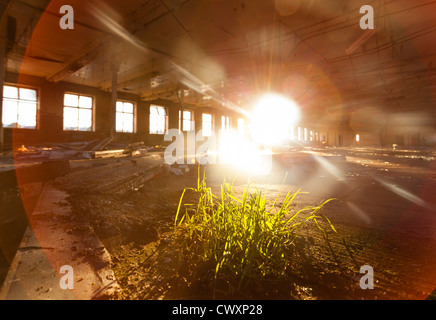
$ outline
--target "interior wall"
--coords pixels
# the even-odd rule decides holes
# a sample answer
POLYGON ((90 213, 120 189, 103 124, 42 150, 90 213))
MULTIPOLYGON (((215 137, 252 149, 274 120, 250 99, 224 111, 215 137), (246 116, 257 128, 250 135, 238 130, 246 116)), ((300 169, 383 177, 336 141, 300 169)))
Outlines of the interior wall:
MULTIPOLYGON (((37 144, 45 142, 63 142, 86 141, 96 139, 101 139, 110 135, 111 124, 114 120, 111 111, 111 93, 94 88, 65 82, 52 83, 40 78, 29 76, 19 76, 15 74, 7 74, 6 79, 6 84, 28 87, 38 91, 38 96, 37 129, 17 129, 5 128, 5 145, 11 146, 13 141, 14 145, 29 144, 37 144), (64 94, 68 92, 87 95, 94 97, 94 127, 92 132, 66 131, 63 130, 63 104, 64 94)), ((143 112, 143 107, 138 96, 123 93, 119 93, 117 98, 134 102, 137 106, 138 120, 143 112)), ((134 140, 143 132, 143 125, 140 120, 137 124, 137 132, 134 134, 124 134, 120 133, 116 136, 121 140, 134 140)))
MULTIPOLYGON (((21 76, 9 73, 4 80, 6 84, 16 85, 28 87, 38 90, 39 106, 36 130, 4 128, 5 148, 11 148, 13 143, 16 146, 55 142, 89 141, 95 139, 103 139, 110 136, 111 125, 115 118, 111 111, 111 93, 92 87, 65 82, 53 83, 41 78, 30 76, 21 76), (90 132, 63 131, 63 99, 66 92, 89 95, 94 97, 94 130, 90 132)), ((390 116, 383 127, 376 130, 371 130, 370 126, 363 126, 360 131, 350 125, 338 124, 326 124, 314 126, 308 126, 308 130, 313 130, 319 133, 319 141, 314 141, 314 145, 334 146, 339 147, 363 146, 372 147, 390 147, 394 144, 407 147, 415 147, 431 145, 436 143, 436 135, 434 126, 432 122, 423 122, 427 117, 420 115, 414 115, 414 123, 409 123, 413 116, 409 115, 390 116), (355 141, 356 134, 360 134, 360 142, 355 141)), ((116 141, 128 143, 142 141, 147 145, 167 145, 172 142, 164 142, 164 135, 153 135, 149 133, 149 108, 152 103, 166 107, 168 116, 168 129, 178 128, 180 103, 166 100, 158 100, 151 102, 142 101, 138 95, 119 92, 117 97, 122 100, 133 101, 136 105, 136 133, 116 133, 116 141)), ((195 123, 195 128, 197 132, 202 129, 202 113, 209 113, 213 115, 214 130, 217 134, 221 127, 221 115, 229 116, 232 128, 237 129, 237 119, 242 116, 229 110, 201 107, 190 104, 185 104, 184 109, 193 111, 195 123)))
MULTIPOLYGON (((54 83, 38 77, 17 75, 8 73, 6 77, 6 84, 27 87, 38 90, 38 110, 37 129, 17 129, 5 128, 5 147, 9 149, 13 146, 34 145, 45 143, 88 141, 95 139, 103 139, 110 136, 111 126, 115 118, 111 111, 111 92, 103 91, 97 88, 65 82, 54 83), (63 100, 66 92, 88 95, 94 97, 94 127, 92 132, 63 131, 63 100)), ((136 128, 135 133, 116 133, 116 141, 125 143, 143 141, 147 145, 167 145, 172 142, 165 142, 163 135, 149 134, 149 121, 150 105, 154 104, 166 107, 168 118, 168 129, 179 127, 179 113, 180 107, 179 103, 166 100, 158 100, 150 102, 141 101, 138 95, 119 92, 118 99, 130 101, 136 103, 136 128)), ((235 118, 238 116, 225 111, 219 111, 213 108, 201 108, 194 105, 186 104, 184 109, 193 111, 196 131, 202 130, 202 113, 212 113, 214 118, 214 128, 219 131, 221 124, 221 115, 225 114, 235 118)))

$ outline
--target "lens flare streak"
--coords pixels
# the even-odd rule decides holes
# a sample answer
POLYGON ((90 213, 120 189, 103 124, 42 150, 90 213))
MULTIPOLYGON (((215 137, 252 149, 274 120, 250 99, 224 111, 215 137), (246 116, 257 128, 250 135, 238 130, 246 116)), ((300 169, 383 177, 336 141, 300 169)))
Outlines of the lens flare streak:
POLYGON ((432 209, 425 201, 409 192, 409 191, 403 189, 397 186, 387 182, 381 179, 374 177, 375 180, 387 189, 398 195, 403 198, 411 202, 424 208, 431 209, 432 209))

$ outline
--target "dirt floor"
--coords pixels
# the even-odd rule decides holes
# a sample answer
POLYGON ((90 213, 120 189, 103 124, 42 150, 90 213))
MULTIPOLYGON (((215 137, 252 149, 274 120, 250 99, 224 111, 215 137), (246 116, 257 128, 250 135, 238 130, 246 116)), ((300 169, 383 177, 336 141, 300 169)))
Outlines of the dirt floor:
MULTIPOLYGON (((327 199, 338 198, 326 206, 323 211, 330 219, 340 234, 329 237, 330 248, 319 232, 314 230, 301 241, 299 254, 293 262, 295 272, 285 279, 262 281, 254 281, 247 290, 237 291, 227 283, 211 281, 209 265, 193 266, 180 258, 177 243, 172 242, 172 228, 179 200, 184 187, 196 187, 197 177, 195 169, 182 176, 160 175, 147 182, 144 186, 124 195, 83 193, 79 189, 71 193, 70 200, 76 212, 87 217, 112 257, 113 269, 122 290, 113 298, 118 299, 376 299, 426 299, 436 287, 436 225, 434 192, 436 185, 436 171, 434 158, 430 154, 341 149, 330 149, 329 154, 344 156, 346 161, 338 161, 327 164, 321 160, 302 166, 278 168, 274 179, 254 181, 266 190, 269 197, 273 198, 301 188, 310 193, 299 196, 294 205, 298 208, 309 205, 317 205, 327 199), (374 271, 374 289, 362 290, 359 285, 361 277, 360 268, 365 265, 371 266, 374 271), (283 184, 284 171, 289 172, 283 184)), ((219 195, 220 179, 210 177, 206 182, 219 195)), ((235 181, 235 189, 242 191, 246 183, 235 181)), ((186 201, 193 201, 193 195, 188 193, 186 201)))
MULTIPOLYGON (((15 181, 2 181, 4 185, 0 189, 0 286, 1 286, 7 274, 28 224, 28 220, 21 196, 21 191, 15 181)), ((34 205, 39 195, 41 188, 41 183, 33 183, 26 185, 28 195, 29 193, 28 203, 30 207, 34 205)))
POLYGON ((22 205, 19 191, 17 187, 11 187, 2 190, 0 194, 0 213, 1 211, 0 220, 0 284, 3 283, 13 258, 23 235, 27 222, 25 211, 22 205))

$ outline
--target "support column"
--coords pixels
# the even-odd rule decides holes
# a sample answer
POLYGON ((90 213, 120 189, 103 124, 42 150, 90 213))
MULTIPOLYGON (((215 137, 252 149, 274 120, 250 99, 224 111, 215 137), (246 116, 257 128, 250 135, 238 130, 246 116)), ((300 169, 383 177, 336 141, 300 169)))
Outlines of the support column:
POLYGON ((0 3, 0 152, 3 152, 4 146, 4 141, 3 118, 3 88, 5 80, 6 70, 6 58, 8 50, 10 50, 12 45, 15 40, 16 23, 15 20, 7 15, 10 6, 12 1, 10 0, 5 0, 0 3))
POLYGON ((4 139, 3 120, 2 115, 3 117, 3 90, 5 74, 6 56, 6 47, 8 39, 7 34, 7 17, 6 15, 1 19, 0 24, 0 152, 3 152, 4 146, 4 139))
POLYGON ((113 119, 111 129, 111 138, 115 140, 116 132, 116 105, 118 97, 117 93, 118 85, 117 87, 119 65, 118 63, 114 63, 112 67, 112 90, 111 107, 111 111, 112 115, 111 118, 113 119))
POLYGON ((180 128, 182 135, 184 131, 183 111, 184 113, 184 97, 185 97, 184 93, 184 89, 182 86, 180 96, 180 128))

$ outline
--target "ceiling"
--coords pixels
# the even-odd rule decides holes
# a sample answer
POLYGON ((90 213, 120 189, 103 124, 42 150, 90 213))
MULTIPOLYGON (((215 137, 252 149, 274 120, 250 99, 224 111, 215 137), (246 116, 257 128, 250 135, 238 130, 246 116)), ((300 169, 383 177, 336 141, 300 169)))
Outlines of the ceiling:
POLYGON ((59 8, 66 3, 60 0, 13 0, 8 14, 17 19, 17 33, 16 42, 8 57, 7 67, 9 71, 41 77, 54 82, 63 81, 87 85, 111 91, 113 70, 117 70, 117 90, 140 95, 143 100, 162 98, 177 101, 183 87, 186 102, 201 105, 232 108, 238 110, 249 110, 255 98, 264 92, 273 91, 286 95, 295 100, 305 112, 308 121, 316 122, 326 118, 338 121, 364 108, 373 108, 383 113, 429 113, 433 118, 435 113, 436 71, 436 18, 436 1, 424 0, 330 0, 125 0, 121 1, 73 0, 67 1, 74 9, 74 30, 61 30, 59 8), (375 13, 375 31, 363 30, 358 26, 362 15, 359 10, 362 5, 372 5, 375 13))

